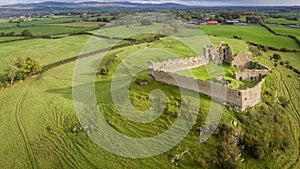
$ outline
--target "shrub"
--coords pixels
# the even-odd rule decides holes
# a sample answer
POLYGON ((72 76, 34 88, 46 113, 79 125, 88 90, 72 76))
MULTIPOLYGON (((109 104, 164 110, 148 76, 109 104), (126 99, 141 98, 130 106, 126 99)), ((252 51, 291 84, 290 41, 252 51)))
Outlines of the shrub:
POLYGON ((28 37, 32 37, 33 36, 29 29, 25 29, 22 33, 22 36, 28 37))
POLYGON ((282 107, 286 108, 290 102, 289 101, 287 98, 281 96, 281 97, 278 98, 281 106, 284 106, 282 107))
POLYGON ((103 66, 103 67, 100 68, 100 74, 103 75, 107 75, 108 73, 108 69, 107 68, 103 66))
POLYGON ((289 69, 293 69, 293 66, 289 64, 288 64, 285 66, 289 69))
POLYGON ((281 56, 280 55, 275 53, 274 55, 273 53, 273 59, 277 60, 281 60, 281 56))

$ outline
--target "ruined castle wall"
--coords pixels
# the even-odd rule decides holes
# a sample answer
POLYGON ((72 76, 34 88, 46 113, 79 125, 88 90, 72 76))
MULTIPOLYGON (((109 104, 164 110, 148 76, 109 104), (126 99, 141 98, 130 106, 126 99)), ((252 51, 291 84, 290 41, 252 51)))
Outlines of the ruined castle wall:
POLYGON ((266 76, 269 72, 269 70, 268 69, 256 70, 245 69, 242 71, 235 72, 235 78, 239 80, 246 81, 257 81, 261 79, 266 76))
POLYGON ((168 60, 160 62, 149 62, 149 68, 155 70, 159 70, 164 71, 173 72, 190 69, 196 68, 207 64, 208 62, 207 60, 202 57, 191 57, 189 58, 184 58, 180 59, 168 60))
POLYGON ((242 111, 249 107, 252 107, 259 103, 261 101, 261 97, 262 85, 264 83, 265 79, 262 79, 262 81, 258 83, 255 87, 240 91, 242 92, 242 104, 241 109, 242 111))
POLYGON ((162 71, 154 71, 153 75, 156 81, 158 81, 174 86, 179 86, 183 88, 187 89, 200 93, 204 94, 211 97, 215 100, 220 101, 226 102, 226 104, 234 105, 235 106, 239 108, 243 107, 242 100, 242 96, 240 90, 233 89, 229 88, 225 85, 224 84, 210 81, 204 81, 199 79, 195 79, 184 75, 180 75, 175 73, 162 71))

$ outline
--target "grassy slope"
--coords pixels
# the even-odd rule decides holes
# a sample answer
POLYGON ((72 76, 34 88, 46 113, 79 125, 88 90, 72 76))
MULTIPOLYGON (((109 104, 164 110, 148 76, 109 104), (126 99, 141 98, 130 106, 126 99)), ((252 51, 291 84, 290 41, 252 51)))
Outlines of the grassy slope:
POLYGON ((0 49, 1 47, 0 54, 0 74, 2 74, 4 70, 8 66, 7 62, 12 58, 16 58, 21 56, 25 57, 29 56, 33 58, 38 60, 42 65, 44 65, 65 59, 71 57, 78 55, 80 53, 81 49, 86 42, 90 36, 71 36, 66 38, 56 39, 38 39, 8 43, 0 44, 0 49), (18 47, 16 50, 16 45, 18 47))
POLYGON ((288 20, 284 18, 269 18, 265 19, 266 24, 267 23, 276 24, 293 24, 300 25, 300 21, 298 18, 298 21, 290 20, 288 20))
POLYGON ((234 35, 235 36, 241 37, 243 41, 247 41, 268 46, 272 46, 278 48, 283 48, 285 47, 291 49, 299 49, 299 47, 297 43, 293 40, 287 37, 275 36, 274 35, 264 28, 259 26, 243 26, 219 25, 215 26, 207 25, 205 26, 203 25, 199 27, 205 34, 211 36, 215 36, 232 39, 234 35))
MULTIPOLYGON (((78 124, 72 103, 71 82, 74 63, 70 63, 53 69, 39 77, 31 79, 25 82, 17 84, 13 87, 0 92, 0 144, 1 142, 0 152, 5 152, 0 154, 1 164, 1 168, 30 168, 31 164, 30 162, 35 163, 41 168, 124 168, 124 166, 131 168, 140 168, 141 165, 145 168, 198 168, 196 161, 199 157, 204 158, 208 164, 212 164, 217 152, 216 146, 220 141, 214 137, 210 138, 206 144, 198 144, 199 134, 195 128, 201 124, 201 119, 198 120, 198 124, 188 136, 177 146, 173 149, 161 155, 152 158, 140 159, 130 159, 116 156, 109 153, 95 145, 84 133, 70 134, 70 128, 78 124), (190 153, 183 157, 180 161, 178 167, 169 162, 171 158, 187 149, 190 148, 190 153), (25 139, 21 137, 20 133, 27 135, 25 139), (33 153, 34 158, 28 159, 33 155, 27 155, 33 153), (25 143, 29 143, 27 146, 27 151, 25 148, 25 143), (24 131, 20 131, 23 125, 24 131)), ((294 148, 288 152, 289 156, 282 154, 274 161, 274 166, 281 168, 281 165, 286 168, 299 166, 299 142, 296 141, 299 136, 299 80, 291 71, 281 67, 274 67, 268 59, 269 53, 266 56, 258 59, 260 62, 265 64, 273 69, 274 74, 267 79, 266 85, 275 85, 278 90, 278 94, 289 98, 292 103, 287 109, 287 111, 295 137, 295 141, 294 148), (290 74, 293 78, 288 78, 286 74, 290 74)), ((7 48, 0 56, 5 56, 5 60, 20 54, 36 56, 43 64, 50 63, 54 60, 58 60, 69 54, 77 53, 78 47, 83 42, 77 39, 78 43, 77 49, 73 46, 75 39, 69 43, 70 39, 60 39, 63 43, 51 43, 50 46, 44 47, 49 42, 54 42, 54 40, 37 41, 33 40, 27 46, 23 43, 16 43, 15 45, 23 46, 22 50, 34 45, 34 48, 29 50, 15 51, 13 46, 2 46, 7 48), (60 48, 59 46, 64 44, 67 45, 60 48), (44 50, 40 50, 42 46, 44 50), (41 56, 40 52, 44 52, 41 56)), ((145 131, 146 135, 156 133, 152 128, 159 131, 167 128, 163 124, 169 124, 174 118, 166 115, 161 118, 161 123, 154 123, 150 128, 146 126, 142 127, 137 127, 137 130, 133 130, 135 125, 119 117, 116 111, 110 110, 107 115, 108 119, 120 132, 124 132, 129 135, 136 136, 142 134, 138 131, 145 131), (124 129, 129 127, 129 131, 124 129)), ((143 95, 148 93, 153 88, 159 87, 169 95, 170 94, 177 98, 176 88, 154 82, 143 88, 132 83, 132 89, 143 95)), ((246 158, 243 168, 266 168, 268 164, 263 161, 259 162, 250 158, 246 158)), ((209 107, 211 101, 206 97, 202 97, 200 115, 204 116, 209 107)), ((96 87, 98 92, 105 90, 109 87, 109 83, 105 80, 98 79, 96 87)), ((233 114, 226 109, 222 120, 228 122, 232 119, 233 114)), ((234 41, 233 47, 246 44, 241 41, 234 41)), ((224 40, 227 42, 226 38, 212 38, 214 43, 224 40)), ((122 57, 129 53, 124 49, 118 56, 122 57)), ((176 52, 176 46, 170 45, 173 46, 170 50, 176 52)), ((143 101, 137 104, 146 105, 143 101)), ((154 46, 162 46, 159 44, 151 44, 154 46)), ((291 55, 286 57, 293 57, 297 55, 291 55)), ((146 46, 141 45, 141 49, 146 46)), ((100 94, 98 98, 100 102, 100 94)), ((109 104, 108 100, 105 104, 109 104)))
POLYGON ((269 27, 277 33, 285 35, 293 35, 297 37, 299 40, 300 38, 300 32, 299 28, 291 28, 283 26, 271 26, 269 27))
POLYGON ((271 86, 275 88, 274 95, 277 95, 277 98, 284 97, 288 99, 290 103, 286 109, 285 107, 285 113, 288 117, 290 128, 293 134, 291 149, 289 149, 286 153, 278 152, 274 152, 276 159, 266 159, 258 161, 251 159, 246 163, 245 168, 264 168, 267 166, 273 168, 297 168, 300 164, 299 156, 300 150, 300 142, 299 144, 300 137, 299 133, 300 127, 299 123, 300 119, 300 102, 299 104, 300 98, 300 81, 299 77, 295 73, 288 69, 280 65, 276 66, 269 60, 269 54, 265 53, 263 57, 256 58, 257 61, 271 68, 272 72, 269 76, 268 74, 266 81, 264 85, 265 87, 271 86))
POLYGON ((1 30, 1 32, 7 32, 5 33, 14 32, 19 35, 26 29, 29 29, 31 33, 35 36, 42 35, 60 34, 67 33, 78 32, 86 30, 90 29, 89 28, 73 27, 57 26, 51 25, 47 25, 49 26, 35 26, 23 28, 11 28, 9 29, 1 30))
MULTIPOLYGON (((196 162, 197 158, 201 156, 210 164, 217 151, 216 147, 218 140, 213 136, 205 145, 198 142, 199 133, 194 129, 180 144, 170 151, 155 157, 143 159, 132 159, 115 156, 105 151, 97 146, 83 133, 72 134, 69 129, 78 124, 72 103, 71 82, 74 63, 70 63, 56 68, 47 72, 41 76, 16 85, 0 93, 0 99, 4 106, 0 108, 2 121, 0 143, 5 142, 0 150, 2 152, 11 152, 7 154, 2 153, 0 159, 7 159, 1 165, 5 168, 13 167, 22 168, 27 168, 31 165, 30 160, 26 160, 28 152, 33 152, 34 158, 31 162, 36 163, 39 167, 48 168, 124 168, 124 166, 131 168, 140 168, 141 165, 145 168, 178 168, 170 162, 171 158, 187 149, 190 149, 190 153, 183 157, 178 166, 184 168, 197 168, 198 164, 196 162), (19 136, 19 129, 16 122, 18 119, 12 112, 19 113, 20 117, 27 138, 24 142, 19 136), (22 149, 25 145, 28 142, 29 150, 22 149), (5 136, 10 132, 9 143, 5 136)), ((121 117, 112 109, 108 109, 106 116, 112 125, 116 126, 119 131, 131 136, 136 136, 157 134, 168 127, 175 118, 174 115, 164 114, 159 120, 147 125, 140 125, 129 122, 121 117)), ((167 96, 178 97, 178 92, 175 87, 170 87, 161 83, 153 82, 145 88, 132 84, 132 92, 148 94, 153 88, 160 88, 165 91, 167 96)), ((96 92, 106 91, 110 87, 106 80, 99 79, 96 84, 96 92)), ((202 97, 201 102, 201 116, 209 109, 210 102, 207 97, 202 97)), ((101 106, 110 106, 107 96, 99 94, 99 101, 105 100, 105 105, 99 104, 101 106)), ((226 110, 225 115, 227 120, 231 119, 230 113, 226 110)), ((201 125, 201 117, 198 121, 197 127, 201 125)), ((137 47, 129 47, 129 52, 133 48, 137 51, 137 47)), ((126 56, 120 53, 120 57, 126 56)), ((128 53, 125 49, 123 54, 128 53)))

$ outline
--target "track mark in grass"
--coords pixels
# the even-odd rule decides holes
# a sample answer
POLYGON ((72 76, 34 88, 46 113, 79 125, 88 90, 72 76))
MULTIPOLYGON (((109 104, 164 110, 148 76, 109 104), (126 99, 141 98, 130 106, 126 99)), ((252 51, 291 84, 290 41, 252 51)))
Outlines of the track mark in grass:
MULTIPOLYGON (((86 163, 93 168, 97 169, 98 168, 95 164, 94 165, 92 161, 85 156, 82 149, 80 149, 85 147, 81 144, 76 143, 78 142, 71 142, 71 143, 76 149, 78 153, 79 151, 79 153, 86 163)), ((65 135, 66 137, 68 136, 66 135, 65 135)))
POLYGON ((5 102, 5 100, 4 99, 0 99, 0 111, 3 106, 5 102))
POLYGON ((34 154, 33 150, 30 143, 29 138, 27 134, 21 119, 21 106, 24 98, 29 88, 29 86, 26 86, 18 100, 18 101, 15 108, 15 116, 18 128, 19 128, 23 142, 24 142, 25 146, 30 162, 33 169, 37 169, 39 168, 35 157, 34 154))
POLYGON ((299 155, 299 141, 297 141, 297 138, 299 138, 298 131, 299 128, 296 128, 292 125, 294 124, 292 119, 290 118, 294 118, 299 120, 299 115, 295 106, 291 95, 290 90, 284 79, 284 76, 282 72, 278 70, 277 69, 275 73, 279 78, 282 79, 277 81, 278 88, 279 86, 282 90, 282 94, 285 95, 287 95, 289 98, 292 112, 291 117, 288 115, 287 115, 289 122, 290 128, 292 131, 293 135, 294 145, 297 145, 298 147, 294 147, 295 151, 298 149, 298 152, 297 152, 293 152, 297 154, 292 156, 294 157, 290 157, 288 161, 286 161, 286 163, 282 165, 285 168, 294 168, 291 166, 295 166, 298 162, 299 164, 299 158, 298 153, 299 155), (292 158, 296 158, 292 164, 291 161, 292 158))

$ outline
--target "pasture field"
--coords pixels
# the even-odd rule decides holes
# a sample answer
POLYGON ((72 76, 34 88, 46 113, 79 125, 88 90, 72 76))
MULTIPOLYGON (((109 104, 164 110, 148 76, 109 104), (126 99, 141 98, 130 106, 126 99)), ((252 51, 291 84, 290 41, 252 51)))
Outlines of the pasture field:
POLYGON ((266 23, 275 24, 291 24, 300 25, 300 20, 298 17, 298 21, 292 20, 288 20, 284 18, 267 18, 264 20, 266 23))
POLYGON ((300 29, 296 28, 291 28, 283 26, 270 26, 270 28, 276 32, 276 33, 286 35, 291 35, 296 36, 299 40, 300 38, 300 29))
POLYGON ((0 43, 2 41, 13 40, 25 38, 23 37, 0 37, 0 43))
POLYGON ((200 28, 206 35, 211 36, 224 37, 229 39, 233 39, 233 36, 237 36, 241 38, 242 41, 249 41, 258 44, 280 48, 296 49, 299 50, 299 47, 297 43, 292 39, 287 37, 277 36, 274 35, 264 28, 259 26, 239 26, 233 25, 235 26, 229 25, 201 25, 200 28))
MULTIPOLYGON (((200 94, 200 106, 196 123, 188 135, 174 148, 160 155, 149 158, 139 159, 132 159, 113 155, 97 145, 82 131, 73 134, 70 129, 80 126, 74 108, 74 102, 72 96, 72 81, 75 62, 71 62, 55 67, 36 77, 17 83, 13 86, 0 91, 0 150, 1 168, 122 168, 146 168, 219 168, 215 165, 220 149, 219 145, 223 140, 223 133, 211 136, 206 143, 200 144, 199 140, 200 128, 203 124, 211 105, 211 101, 209 97, 200 94), (189 151, 178 160, 172 164, 171 159, 187 150, 189 151)), ((149 110, 149 99, 154 89, 160 89, 165 93, 168 105, 160 117, 151 123, 145 124, 135 123, 121 116, 113 104, 111 96, 111 82, 114 72, 121 62, 130 70, 134 70, 137 64, 147 66, 148 57, 154 59, 161 57, 162 51, 164 51, 164 58, 196 56, 195 52, 178 41, 171 38, 165 37, 157 41, 115 49, 108 52, 99 67, 103 66, 107 67, 109 74, 105 76, 98 76, 95 80, 95 90, 99 108, 110 125, 116 130, 125 135, 137 138, 156 135, 169 128, 176 119, 178 112, 178 105, 181 101, 179 89, 154 81, 146 71, 134 76, 130 86, 129 95, 132 104, 139 110, 149 110), (134 80, 142 76, 151 80, 147 86, 139 86, 134 80), (131 62, 125 59, 129 57, 138 58, 131 62)), ((261 111, 265 108, 272 108, 280 97, 285 97, 289 102, 283 114, 288 120, 288 128, 284 129, 293 132, 290 138, 291 148, 284 151, 275 151, 263 160, 254 159, 248 150, 242 150, 242 158, 244 158, 241 168, 297 168, 300 164, 299 154, 300 150, 299 138, 300 104, 300 83, 299 76, 285 67, 280 65, 275 66, 274 60, 269 59, 275 53, 281 54, 282 61, 289 60, 293 66, 299 68, 300 62, 299 53, 276 52, 270 51, 263 53, 262 57, 255 57, 254 60, 271 68, 272 72, 267 76, 262 95, 267 95, 266 91, 271 90, 275 98, 270 104, 263 102, 248 111, 257 111, 249 116, 247 112, 237 113, 226 106, 220 124, 229 124, 236 132, 249 127, 252 123, 245 125, 240 122, 237 117, 241 115, 253 117, 259 119, 273 114, 265 114, 261 111), (237 128, 232 125, 233 119, 238 122, 237 128)), ((81 52, 92 51, 93 48, 82 51, 83 46, 90 37, 85 35, 78 36, 68 36, 58 39, 38 39, 0 44, 0 76, 7 67, 9 60, 20 56, 36 58, 43 66, 77 55, 81 52)), ((222 41, 230 44, 236 54, 240 49, 250 54, 246 41, 277 47, 289 47, 297 49, 295 44, 286 37, 277 37, 261 27, 215 26, 201 26, 202 31, 209 35, 210 41, 217 46, 222 41), (232 39, 234 35, 242 37, 242 40, 232 39)), ((267 140, 269 130, 261 127, 263 122, 254 129, 259 133, 263 134, 258 136, 267 140)), ((44 26, 46 35, 52 33, 63 26, 51 25, 44 26)), ((119 29, 112 30, 106 29, 100 35, 114 36, 119 29)), ((201 48, 201 43, 192 38, 185 38, 201 48)), ((194 74, 198 73, 199 77, 206 78, 202 71, 195 69, 194 74)), ((136 26, 129 30, 132 34, 138 32, 140 27, 136 26)), ((225 73, 233 73, 231 68, 225 69, 225 73)), ((126 28, 119 34, 128 33, 126 28)), ((153 25, 159 31, 161 26, 153 25)), ((112 45, 114 41, 106 45, 102 48, 112 45)), ((122 78, 118 79, 122 87, 122 78)))
MULTIPOLYGON (((14 32, 19 35, 26 29, 30 30, 31 33, 35 36, 47 35, 60 34, 64 34, 78 32, 88 30, 92 28, 88 27, 72 27, 48 25, 43 25, 45 26, 35 26, 23 28, 15 28, 5 29, 1 30, 1 32, 10 33, 10 32, 14 32)), ((94 27, 97 28, 98 26, 94 27)))
MULTIPOLYGON (((199 143, 199 133, 196 127, 200 126, 206 111, 209 109, 210 99, 203 96, 201 100, 201 112, 198 118, 196 126, 182 142, 173 149, 161 155, 150 158, 142 159, 132 159, 116 156, 99 147, 89 139, 84 132, 75 133, 71 133, 70 129, 75 126, 79 126, 73 106, 72 95, 72 75, 74 67, 74 63, 70 63, 55 68, 38 77, 33 78, 0 92, 1 108, 0 106, 1 132, 0 142, 4 145, 0 147, 1 152, 10 152, 0 156, 4 161, 0 166, 5 167, 28 168, 32 165, 45 168, 101 168, 105 167, 112 168, 121 168, 125 165, 131 168, 138 168, 142 165, 145 168, 175 168, 176 164, 170 162, 170 159, 188 149, 189 153, 181 158, 180 166, 184 168, 197 168, 198 164, 197 161, 198 157, 207 158, 207 162, 212 162, 214 155, 218 152, 215 145, 219 142, 217 137, 212 137, 207 143, 209 146, 199 143), (5 135, 10 135, 9 142, 5 139, 5 135), (28 147, 20 150, 19 146, 28 147), (6 125, 3 121, 9 121, 6 125)), ((110 94, 105 91, 110 91, 110 77, 106 78, 99 78, 96 82, 96 90, 100 109, 105 110, 104 114, 110 124, 120 132, 132 137, 150 136, 161 132, 168 128, 176 118, 175 103, 179 95, 179 90, 175 87, 171 87, 154 81, 146 87, 138 86, 133 80, 130 93, 134 103, 143 109, 147 108, 148 101, 137 99, 141 97, 146 97, 152 89, 161 88, 166 94, 171 106, 168 113, 164 113, 160 118, 149 124, 135 124, 121 117, 111 104, 110 94)), ((137 46, 111 51, 113 53, 117 52, 119 59, 126 57, 135 51, 143 49, 148 45, 142 44, 137 46)), ((223 121, 229 122, 233 118, 229 111, 225 110, 223 121)), ((106 57, 117 56, 112 54, 106 57)), ((112 70, 116 64, 112 64, 112 70)), ((161 43, 165 42, 164 38, 161 43)))
POLYGON ((28 56, 37 59, 43 66, 48 64, 78 55, 80 53, 81 49, 89 38, 89 36, 81 35, 79 36, 69 36, 64 38, 58 39, 34 39, 30 40, 7 43, 0 44, 0 68, 1 66, 0 74, 3 74, 4 69, 8 68, 8 63, 10 59, 19 57, 23 56, 24 58, 28 56), (16 50, 16 46, 18 46, 18 50, 16 50))
POLYGON ((4 29, 16 27, 17 25, 17 23, 0 23, 0 32, 4 29))
POLYGON ((64 23, 80 21, 83 20, 78 16, 76 17, 64 17, 52 18, 48 18, 34 19, 26 20, 20 23, 20 26, 31 26, 36 25, 51 24, 64 23))
POLYGON ((73 22, 69 23, 65 23, 55 24, 50 24, 54 26, 58 26, 73 27, 98 27, 103 25, 106 23, 98 22, 73 22))

